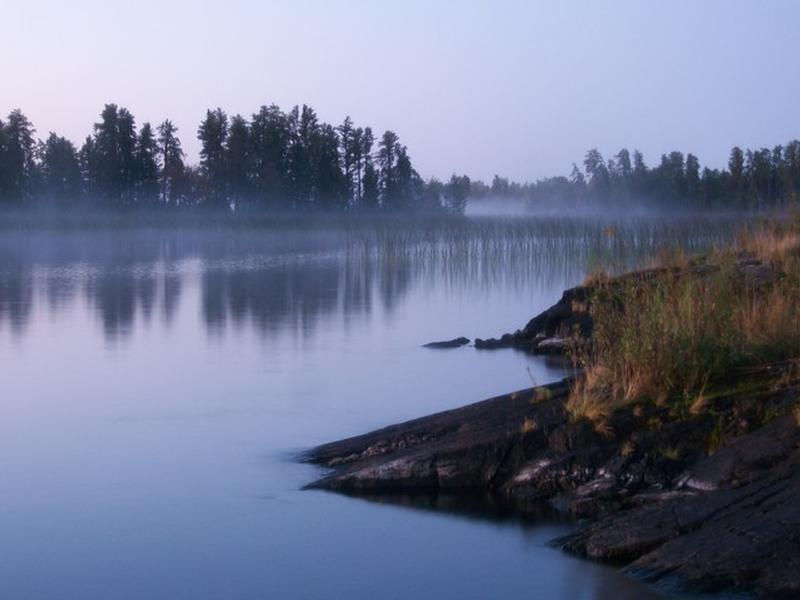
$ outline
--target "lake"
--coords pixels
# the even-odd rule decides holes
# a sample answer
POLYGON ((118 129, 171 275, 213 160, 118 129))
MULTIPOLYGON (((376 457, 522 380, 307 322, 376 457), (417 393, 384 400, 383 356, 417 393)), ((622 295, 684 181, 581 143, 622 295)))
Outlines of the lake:
POLYGON ((550 540, 569 531, 569 523, 486 513, 455 502, 371 501, 300 489, 320 472, 294 460, 297 453, 314 445, 562 377, 560 364, 512 350, 424 350, 422 343, 461 336, 489 337, 517 329, 594 269, 643 266, 665 246, 679 246, 693 252, 728 238, 735 222, 729 219, 597 219, 487 216, 458 219, 263 218, 256 223, 159 224, 114 222, 98 226, 16 226, 7 222, 0 231, 0 597, 16 599, 101 599, 516 598, 635 599, 664 597, 610 568, 571 558, 548 546, 550 540))

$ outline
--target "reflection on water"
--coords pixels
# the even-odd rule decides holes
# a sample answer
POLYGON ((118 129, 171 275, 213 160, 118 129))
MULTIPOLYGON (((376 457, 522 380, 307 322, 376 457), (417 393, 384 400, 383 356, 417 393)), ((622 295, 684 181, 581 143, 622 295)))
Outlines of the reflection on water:
POLYGON ((696 250, 728 237, 734 222, 594 222, 548 219, 488 220, 362 221, 257 227, 0 231, 0 475, 0 598, 35 599, 396 598, 646 598, 651 592, 611 569, 567 557, 547 545, 569 527, 548 517, 521 524, 506 505, 460 497, 355 499, 299 489, 318 474, 311 467, 286 460, 287 454, 316 444, 520 388, 561 377, 561 364, 509 350, 478 352, 471 348, 433 352, 419 347, 424 342, 462 335, 488 337, 518 327, 594 269, 641 265, 668 243, 696 250))
POLYGON ((201 277, 202 317, 210 332, 247 323, 266 335, 287 328, 309 334, 317 320, 335 315, 346 320, 363 313, 368 314, 377 301, 387 312, 400 303, 411 285, 488 287, 501 286, 515 290, 533 284, 556 291, 560 286, 576 284, 589 270, 604 269, 618 270, 646 263, 664 248, 677 245, 695 252, 727 238, 735 225, 735 220, 709 220, 592 222, 575 219, 540 219, 518 220, 488 219, 464 222, 409 223, 393 228, 379 222, 356 228, 336 228, 321 231, 259 232, 185 230, 157 231, 125 230, 113 233, 57 232, 5 232, 0 239, 0 325, 5 321, 14 332, 21 333, 36 301, 44 301, 52 312, 67 310, 82 296, 97 315, 104 335, 112 339, 129 333, 136 317, 148 322, 156 312, 167 323, 175 316, 184 278, 201 277))

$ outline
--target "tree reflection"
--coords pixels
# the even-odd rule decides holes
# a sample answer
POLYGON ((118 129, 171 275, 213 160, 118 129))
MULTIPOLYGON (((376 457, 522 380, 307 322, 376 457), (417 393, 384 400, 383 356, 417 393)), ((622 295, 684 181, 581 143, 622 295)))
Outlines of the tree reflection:
POLYGON ((124 339, 141 322, 150 324, 157 313, 167 327, 178 317, 187 295, 186 311, 197 301, 200 318, 209 333, 218 336, 230 328, 250 328, 266 338, 284 333, 306 337, 314 334, 321 320, 339 319, 347 329, 377 309, 392 313, 415 286, 433 289, 440 287, 493 289, 499 287, 524 289, 533 284, 560 290, 564 282, 579 282, 587 269, 609 266, 618 269, 642 264, 667 244, 695 251, 726 238, 737 224, 735 220, 699 224, 694 221, 661 220, 616 222, 610 237, 608 222, 539 218, 526 220, 472 220, 437 222, 358 222, 323 225, 318 221, 299 221, 291 227, 244 230, 188 228, 158 230, 135 228, 64 231, 3 232, 0 236, 0 325, 20 333, 41 299, 55 316, 80 302, 96 318, 106 339, 124 339))
POLYGON ((14 258, 0 254, 0 327, 7 325, 14 334, 20 334, 24 329, 32 310, 34 289, 32 268, 30 264, 14 258))

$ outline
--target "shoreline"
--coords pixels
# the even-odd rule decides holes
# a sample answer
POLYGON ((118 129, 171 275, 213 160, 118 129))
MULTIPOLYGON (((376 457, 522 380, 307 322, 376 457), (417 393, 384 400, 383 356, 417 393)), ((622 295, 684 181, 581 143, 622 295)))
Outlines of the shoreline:
MULTIPOLYGON (((505 394, 313 448, 300 459, 329 469, 325 475, 305 487, 364 496, 389 493, 411 495, 439 492, 451 495, 492 494, 513 510, 517 517, 533 516, 544 506, 567 518, 588 520, 575 532, 552 543, 568 553, 617 566, 647 582, 695 593, 746 593, 775 598, 800 596, 800 490, 800 427, 792 413, 800 397, 800 385, 786 375, 791 365, 776 363, 757 370, 734 373, 710 392, 704 410, 675 416, 666 406, 642 403, 616 409, 601 429, 569 412, 568 403, 573 378, 505 394)), ((532 319, 524 328, 483 345, 476 339, 476 348, 513 347, 535 352, 562 353, 567 330, 591 336, 592 324, 586 302, 591 287, 580 286, 567 291, 555 305, 532 319)), ((742 274, 762 280, 766 271, 752 261, 742 261, 742 274)), ((618 280, 650 280, 664 271, 654 269, 622 275, 618 280)))

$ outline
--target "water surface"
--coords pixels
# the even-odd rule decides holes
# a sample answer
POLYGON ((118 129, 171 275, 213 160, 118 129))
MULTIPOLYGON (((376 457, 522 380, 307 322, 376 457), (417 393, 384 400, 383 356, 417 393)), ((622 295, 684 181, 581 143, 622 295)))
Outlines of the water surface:
POLYGON ((514 351, 426 350, 421 343, 463 335, 487 337, 515 329, 599 266, 643 264, 664 245, 677 244, 696 250, 728 236, 730 222, 668 221, 603 222, 578 220, 478 218, 466 221, 285 222, 248 227, 150 227, 138 226, 2 229, 0 239, 0 597, 17 599, 89 599, 444 598, 644 598, 661 596, 609 568, 570 558, 546 546, 549 540, 568 531, 569 525, 545 519, 525 522, 471 510, 367 501, 299 488, 319 473, 290 459, 295 453, 313 445, 561 377, 561 366, 514 351))

